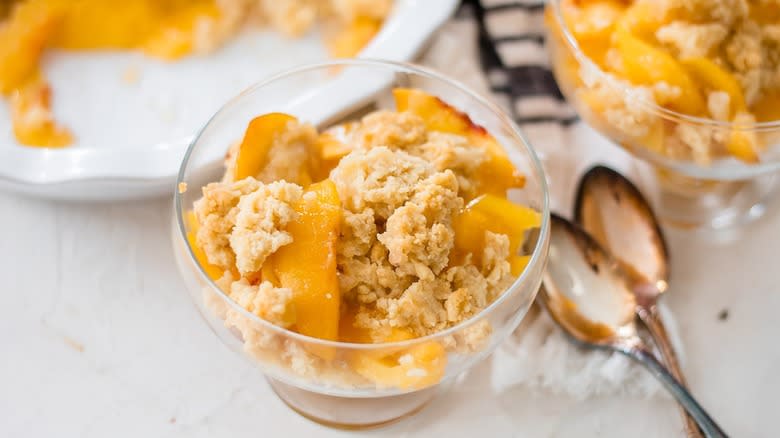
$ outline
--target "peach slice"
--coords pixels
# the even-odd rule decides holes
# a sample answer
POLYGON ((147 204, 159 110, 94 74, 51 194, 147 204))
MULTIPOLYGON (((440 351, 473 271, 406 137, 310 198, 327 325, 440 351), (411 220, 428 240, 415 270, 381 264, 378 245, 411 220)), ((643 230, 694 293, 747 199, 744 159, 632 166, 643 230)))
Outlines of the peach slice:
POLYGON ((775 24, 780 22, 780 9, 777 4, 773 2, 766 1, 764 2, 751 2, 749 10, 750 18, 760 24, 775 24))
POLYGON ((510 254, 515 255, 522 244, 527 230, 539 227, 541 223, 541 216, 539 212, 530 208, 519 205, 495 195, 486 194, 472 200, 455 219, 453 224, 455 231, 455 247, 462 251, 471 253, 477 258, 481 255, 484 245, 485 230, 508 235, 510 242, 510 254))
POLYGON ((421 117, 425 122, 428 129, 465 136, 473 145, 486 149, 489 157, 480 170, 478 177, 479 192, 486 192, 506 197, 506 191, 511 188, 520 188, 524 186, 525 179, 516 169, 499 143, 482 127, 472 122, 469 116, 459 111, 437 97, 416 89, 396 88, 393 93, 398 111, 409 111, 421 117))
POLYGON ((616 24, 616 29, 630 33, 645 41, 651 41, 654 37, 656 31, 662 25, 664 18, 658 13, 662 10, 652 1, 637 0, 627 8, 616 24))
POLYGON ((220 10, 215 1, 191 1, 185 6, 180 6, 175 11, 160 22, 159 29, 143 42, 143 49, 145 53, 165 60, 176 60, 192 52, 196 36, 196 25, 204 20, 216 20, 220 14, 220 10))
POLYGON ((67 146, 72 143, 73 137, 70 131, 56 122, 51 111, 51 91, 49 85, 41 80, 34 80, 13 93, 10 100, 10 108, 13 131, 15 136, 19 143, 30 146, 55 148, 67 146))
MULTIPOLYGON (((357 343, 366 344, 377 343, 396 342, 414 339, 415 335, 409 330, 398 328, 391 328, 389 333, 385 336, 378 336, 370 329, 362 327, 358 327, 354 324, 357 312, 357 306, 353 304, 348 304, 341 315, 339 329, 339 340, 343 342, 357 343)), ((380 357, 386 356, 389 353, 386 352, 373 355, 380 357)))
POLYGON ((754 147, 755 143, 750 135, 744 132, 734 131, 730 136, 727 145, 727 149, 729 153, 740 160, 750 164, 754 164, 759 162, 759 157, 754 147))
POLYGON ((751 107, 751 111, 756 117, 757 121, 762 122, 776 121, 780 119, 780 93, 774 92, 776 93, 763 93, 751 107))
POLYGON ((235 163, 235 179, 240 180, 251 176, 255 176, 262 170, 266 163, 269 151, 273 145, 275 138, 285 130, 290 122, 297 121, 295 117, 287 114, 274 112, 259 116, 250 121, 238 150, 238 154, 235 163))
MULTIPOLYGON (((427 342, 411 347, 397 347, 381 348, 376 350, 354 351, 348 357, 348 362, 357 373, 381 386, 388 387, 413 388, 417 389, 438 383, 443 376, 446 363, 446 353, 442 346, 435 342, 427 342)), ((387 336, 382 339, 375 339, 369 329, 355 327, 354 322, 356 309, 350 306, 341 317, 339 332, 340 340, 346 342, 369 344, 373 343, 398 342, 414 339, 416 336, 410 330, 399 328, 392 328, 387 336)))
POLYGON ((347 305, 340 316, 338 333, 339 335, 339 341, 353 343, 368 344, 373 343, 373 339, 371 335, 371 331, 365 328, 355 326, 355 318, 357 311, 357 307, 354 305, 347 305))
POLYGON ((510 267, 510 271, 512 275, 516 277, 520 275, 525 269, 527 265, 530 260, 530 255, 519 256, 517 255, 510 255, 509 259, 510 267))
POLYGON ((682 65, 669 54, 641 40, 621 27, 617 27, 613 37, 613 41, 622 61, 622 73, 631 83, 639 85, 652 85, 662 82, 681 88, 680 96, 670 100, 659 99, 660 104, 690 115, 698 115, 702 113, 705 107, 703 98, 690 75, 682 65))
POLYGON ((319 183, 313 184, 306 190, 302 199, 295 207, 300 217, 288 225, 287 230, 293 237, 293 242, 282 247, 270 257, 266 264, 270 263, 281 287, 290 288, 293 293, 293 302, 297 316, 296 331, 305 335, 323 339, 338 340, 340 294, 336 266, 336 248, 341 218, 340 202, 334 183, 328 179, 319 183))
POLYGON ((313 166, 312 173, 318 180, 326 178, 329 176, 331 170, 336 167, 341 159, 346 155, 352 151, 351 136, 360 123, 352 121, 331 127, 319 134, 316 144, 316 148, 319 152, 319 166, 313 166))
MULTIPOLYGON (((350 360, 350 364, 357 373, 383 387, 391 387, 420 389, 438 383, 444 375, 447 361, 446 352, 439 342, 430 341, 399 350, 390 349, 384 353, 380 352, 354 352, 350 360)), ((387 342, 408 340, 414 338, 412 333, 397 328, 393 339, 387 342)))
POLYGON ((224 271, 220 268, 210 263, 205 253, 197 243, 196 236, 200 225, 194 211, 187 211, 185 214, 185 221, 189 228, 187 235, 187 239, 191 248, 193 255, 208 277, 216 281, 224 275, 224 271))
POLYGON ((363 16, 357 16, 351 23, 340 29, 334 34, 326 39, 326 45, 331 56, 335 58, 348 58, 353 57, 359 53, 371 40, 376 35, 380 29, 382 24, 382 20, 363 16))
POLYGON ((607 51, 610 47, 610 37, 616 23, 623 14, 626 8, 624 3, 614 0, 607 0, 596 2, 576 2, 571 0, 561 2, 562 14, 567 25, 580 47, 586 55, 598 64, 602 65, 607 51))
POLYGON ((732 116, 740 111, 744 111, 746 105, 741 86, 735 77, 714 62, 709 59, 701 57, 683 59, 680 61, 693 79, 702 84, 707 88, 713 91, 724 91, 730 96, 730 113, 732 116))
MULTIPOLYGON (((733 156, 749 164, 753 164, 759 162, 759 156, 758 152, 759 142, 756 132, 750 130, 740 129, 733 129, 730 133, 728 141, 726 145, 728 152, 733 156)), ((739 114, 735 117, 739 119, 739 114)))
POLYGON ((7 95, 13 91, 24 86, 38 75, 42 53, 45 47, 60 24, 62 17, 61 10, 52 6, 45 0, 31 0, 19 3, 13 9, 11 14, 0 27, 0 83, 0 94, 7 95))

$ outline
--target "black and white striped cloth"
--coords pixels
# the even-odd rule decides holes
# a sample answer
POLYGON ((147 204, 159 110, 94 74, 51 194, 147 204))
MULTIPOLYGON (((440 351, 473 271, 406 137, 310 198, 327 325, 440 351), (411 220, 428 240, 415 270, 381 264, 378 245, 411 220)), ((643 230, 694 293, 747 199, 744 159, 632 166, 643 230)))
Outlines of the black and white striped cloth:
MULTIPOLYGON (((545 43, 544 0, 464 0, 457 15, 439 34, 423 62, 464 82, 477 92, 490 94, 493 100, 511 114, 539 155, 545 170, 550 191, 551 208, 558 213, 567 214, 572 203, 578 176, 594 163, 603 163, 630 176, 635 168, 630 156, 584 123, 580 123, 576 113, 566 102, 554 80, 545 43)), ((519 385, 529 389, 568 395, 578 400, 597 395, 622 395, 648 397, 662 394, 660 387, 653 377, 621 355, 580 351, 572 346, 546 314, 534 308, 525 317, 519 329, 493 353, 491 381, 494 390, 501 392, 519 385)), ((683 353, 675 320, 666 307, 660 306, 677 352, 683 353)))
POLYGON ((480 60, 495 99, 505 106, 518 124, 556 123, 568 126, 579 120, 572 109, 567 105, 554 79, 549 63, 549 57, 545 47, 544 0, 465 0, 461 10, 462 14, 473 13, 478 21, 479 33, 480 60))

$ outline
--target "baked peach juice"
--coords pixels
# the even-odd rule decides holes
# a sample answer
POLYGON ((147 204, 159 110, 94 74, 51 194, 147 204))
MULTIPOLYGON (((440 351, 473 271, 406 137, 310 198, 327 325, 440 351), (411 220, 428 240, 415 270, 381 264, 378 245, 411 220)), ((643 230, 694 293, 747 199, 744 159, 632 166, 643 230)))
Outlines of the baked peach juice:
MULTIPOLYGON (((669 210, 699 203, 700 211, 690 211, 689 219, 692 225, 718 218, 717 210, 708 216, 701 195, 721 193, 724 207, 737 207, 742 195, 744 207, 751 208, 748 191, 739 189, 749 186, 748 180, 777 171, 775 146, 780 142, 780 27, 780 8, 776 2, 735 0, 668 1, 638 0, 552 0, 547 6, 545 18, 549 30, 554 71, 562 91, 581 116, 595 128, 631 152, 654 165, 662 187, 669 195, 679 195, 677 204, 661 210, 661 215, 671 219, 676 215, 669 210)), ((756 203, 764 196, 754 183, 756 203)), ((678 216, 685 223, 684 214, 678 216)))
POLYGON ((227 150, 223 179, 205 184, 190 210, 183 212, 189 247, 199 266, 229 301, 206 291, 203 304, 233 332, 243 351, 261 363, 268 375, 282 380, 293 375, 292 385, 269 380, 281 397, 296 410, 319 421, 340 427, 377 423, 366 399, 382 399, 390 420, 408 413, 409 401, 428 399, 446 373, 449 354, 480 357, 492 337, 493 327, 488 319, 473 319, 499 298, 525 270, 532 252, 524 244, 529 233, 538 232, 543 216, 536 210, 507 200, 508 189, 522 189, 526 182, 495 138, 461 112, 434 96, 413 88, 394 88, 395 110, 378 110, 319 132, 314 126, 285 113, 265 113, 250 120, 242 138, 227 150), (348 419, 297 405, 296 399, 332 404, 332 395, 356 394, 348 409, 367 406, 348 419))
POLYGON ((379 0, 367 2, 363 0, 340 0, 267 2, 236 0, 19 0, 0 2, 0 95, 8 99, 14 134, 19 144, 41 147, 64 147, 74 142, 74 134, 66 127, 57 122, 51 106, 52 92, 41 70, 46 54, 49 50, 80 51, 138 51, 155 58, 171 62, 191 54, 205 54, 217 49, 248 25, 267 24, 289 36, 300 36, 318 22, 326 22, 326 46, 333 57, 352 57, 374 37, 392 6, 392 0, 379 0))

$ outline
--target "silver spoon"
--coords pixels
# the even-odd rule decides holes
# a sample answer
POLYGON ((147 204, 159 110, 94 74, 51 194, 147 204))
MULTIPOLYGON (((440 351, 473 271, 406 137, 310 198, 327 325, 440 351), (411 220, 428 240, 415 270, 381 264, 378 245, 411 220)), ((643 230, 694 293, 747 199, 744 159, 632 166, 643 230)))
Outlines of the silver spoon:
MULTIPOLYGON (((627 179, 618 172, 603 166, 596 166, 588 171, 580 180, 575 203, 575 221, 601 245, 619 260, 623 268, 629 275, 637 303, 636 313, 647 329, 658 348, 666 365, 677 380, 683 385, 687 384, 657 307, 658 299, 668 288, 669 257, 667 247, 657 220, 648 203, 639 190, 627 179)), ((684 415, 687 436, 697 437, 701 435, 691 417, 684 415)))
POLYGON ((638 335, 635 324, 636 299, 630 288, 630 277, 612 257, 592 238, 578 226, 553 214, 548 264, 543 277, 543 292, 539 295, 541 302, 551 316, 566 333, 580 344, 587 347, 617 351, 640 363, 657 378, 695 420, 707 437, 728 437, 681 383, 658 361, 638 335))

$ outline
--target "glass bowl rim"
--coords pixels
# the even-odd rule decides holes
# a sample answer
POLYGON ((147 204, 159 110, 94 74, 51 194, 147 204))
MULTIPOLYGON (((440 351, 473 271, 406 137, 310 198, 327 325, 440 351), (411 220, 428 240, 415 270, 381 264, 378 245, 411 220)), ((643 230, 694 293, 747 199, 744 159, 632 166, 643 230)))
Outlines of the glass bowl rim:
POLYGON ((199 130, 188 146, 181 163, 174 191, 174 205, 179 235, 187 249, 190 261, 196 266, 199 274, 206 282, 207 286, 233 309, 252 322, 276 333, 305 343, 351 350, 371 350, 406 347, 452 335, 484 319, 507 300, 513 290, 530 281, 529 276, 534 267, 541 264, 543 270, 547 255, 546 250, 550 232, 550 210, 549 191, 543 166, 531 144, 518 126, 495 104, 469 89, 466 85, 457 80, 451 79, 432 69, 409 63, 363 58, 359 59, 340 59, 306 64, 284 70, 254 84, 229 100, 217 110, 199 130), (420 337, 407 340, 383 343, 355 343, 327 340, 304 335, 273 324, 246 310, 223 292, 207 274, 195 257, 187 235, 187 230, 184 219, 183 194, 177 189, 184 180, 190 158, 200 138, 215 118, 247 96, 263 87, 290 76, 316 70, 337 68, 346 66, 374 67, 409 73, 443 82, 454 87, 487 108, 510 128, 512 134, 518 138, 530 159, 531 170, 539 181, 542 197, 541 213, 542 219, 536 244, 529 261, 524 270, 493 302, 476 314, 464 321, 444 330, 420 337))
MULTIPOLYGON (((648 101, 632 92, 631 87, 619 82, 613 85, 625 94, 631 96, 632 100, 642 104, 649 110, 658 113, 663 117, 679 122, 685 122, 693 124, 743 131, 771 131, 780 128, 780 119, 765 122, 739 123, 718 120, 711 118, 694 116, 668 109, 653 102, 648 101)), ((586 65, 588 69, 594 71, 602 79, 612 79, 617 77, 605 71, 589 57, 583 51, 565 21, 561 8, 561 0, 549 0, 548 4, 552 7, 554 17, 563 34, 566 43, 579 63, 586 65)))

